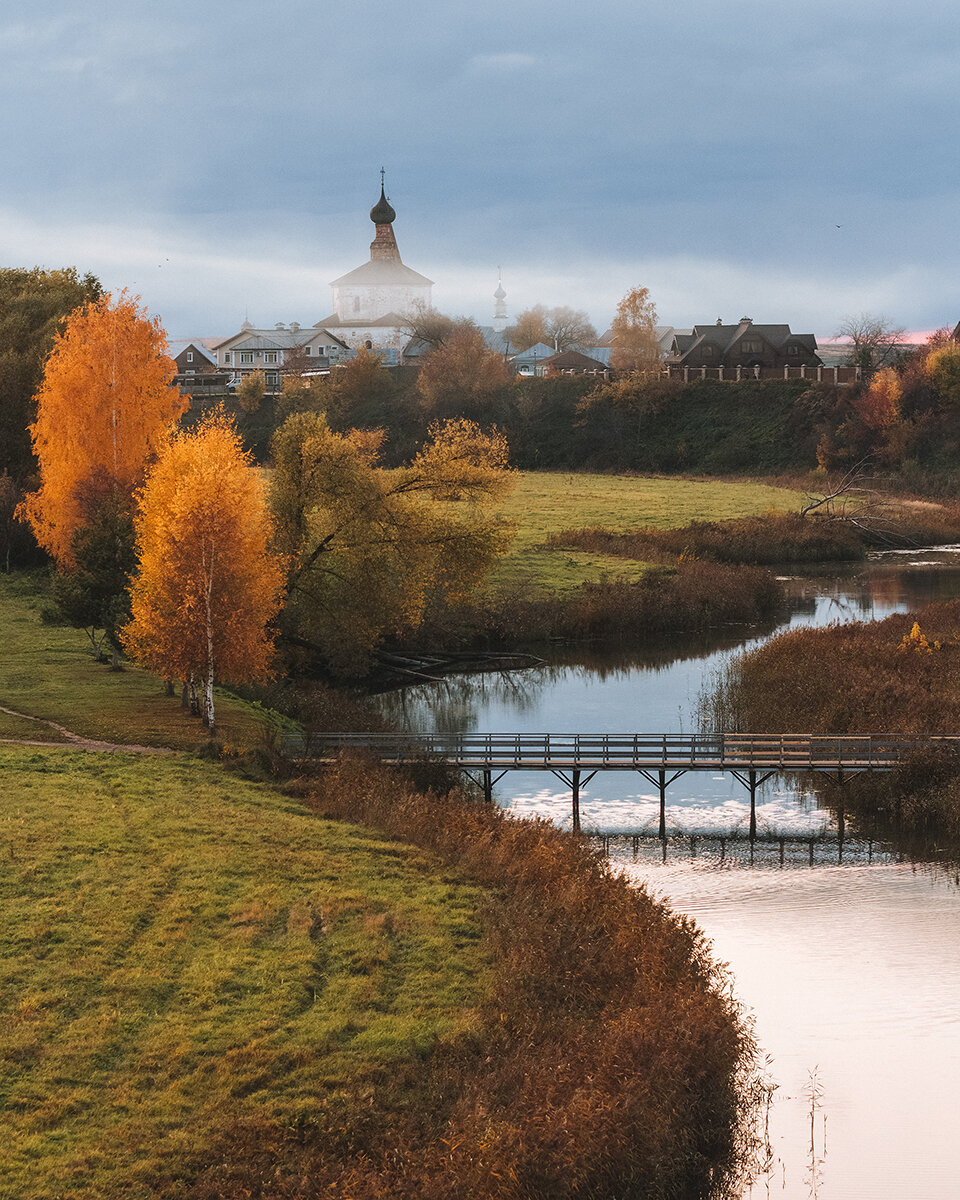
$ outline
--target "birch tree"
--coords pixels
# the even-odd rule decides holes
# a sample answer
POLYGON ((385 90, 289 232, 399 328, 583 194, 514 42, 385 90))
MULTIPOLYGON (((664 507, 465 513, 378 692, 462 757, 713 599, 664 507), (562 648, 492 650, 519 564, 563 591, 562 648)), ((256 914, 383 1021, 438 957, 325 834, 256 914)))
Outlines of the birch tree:
POLYGON ((195 430, 180 432, 164 448, 140 493, 136 530, 139 566, 130 589, 132 619, 121 633, 126 651, 166 679, 182 679, 195 697, 200 692, 202 716, 212 735, 215 731, 214 684, 220 680, 243 684, 270 676, 273 642, 269 626, 279 610, 284 578, 283 562, 271 548, 272 529, 261 477, 244 451, 232 422, 219 410, 206 418, 195 430))
POLYGON ((109 294, 74 311, 56 336, 37 397, 37 418, 29 428, 39 465, 40 489, 26 497, 19 512, 32 527, 38 543, 52 555, 60 569, 68 569, 74 564, 73 537, 85 520, 83 490, 93 477, 129 494, 143 481, 144 471, 189 403, 171 384, 177 369, 168 354, 165 336, 158 320, 149 318, 136 299, 123 293, 115 300, 109 294))

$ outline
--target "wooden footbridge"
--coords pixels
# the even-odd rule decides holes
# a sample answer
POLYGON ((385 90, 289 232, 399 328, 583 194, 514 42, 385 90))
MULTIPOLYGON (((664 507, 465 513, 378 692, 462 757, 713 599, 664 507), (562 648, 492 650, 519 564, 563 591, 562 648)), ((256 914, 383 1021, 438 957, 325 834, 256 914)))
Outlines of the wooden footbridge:
POLYGON ((812 771, 841 784, 864 772, 889 771, 920 752, 936 746, 957 746, 960 737, 912 736, 845 736, 724 734, 700 736, 505 734, 410 734, 310 733, 288 737, 287 750, 293 757, 322 762, 332 761, 343 751, 364 751, 392 764, 427 760, 445 763, 462 771, 482 788, 485 800, 492 801, 492 788, 510 770, 549 772, 571 789, 573 828, 580 830, 580 792, 599 771, 637 772, 657 789, 660 801, 659 838, 666 838, 666 788, 688 772, 731 773, 747 790, 750 797, 750 839, 756 839, 756 792, 771 776, 812 771))

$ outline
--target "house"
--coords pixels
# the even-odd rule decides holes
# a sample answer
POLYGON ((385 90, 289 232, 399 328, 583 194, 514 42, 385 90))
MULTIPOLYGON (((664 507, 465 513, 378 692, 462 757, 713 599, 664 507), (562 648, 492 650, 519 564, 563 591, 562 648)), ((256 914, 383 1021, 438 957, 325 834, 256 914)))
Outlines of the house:
POLYGON ((733 367, 781 369, 787 367, 817 367, 823 364, 817 353, 816 337, 811 334, 793 334, 787 324, 755 324, 750 317, 744 317, 735 325, 725 325, 720 318, 714 325, 697 325, 690 332, 680 331, 675 332, 668 364, 684 367, 701 368, 733 367))
POLYGON ((191 340, 177 340, 169 343, 169 350, 177 369, 175 383, 182 393, 192 396, 226 394, 231 373, 222 371, 217 364, 216 353, 210 348, 218 339, 202 338, 191 340))
POLYGON ((554 356, 556 352, 554 348, 542 342, 538 342, 521 353, 513 355, 510 359, 510 366, 517 375, 523 377, 543 377, 546 373, 546 361, 554 356))
POLYGON ((546 364, 546 371, 549 376, 564 374, 581 375, 585 374, 604 375, 608 372, 608 365, 599 359, 577 350, 569 349, 550 358, 546 364))
POLYGON ((230 370, 232 385, 239 383, 243 376, 255 371, 263 372, 268 389, 278 387, 281 373, 285 367, 289 368, 293 359, 300 368, 315 364, 317 370, 325 370, 345 356, 347 347, 341 339, 326 329, 314 327, 304 329, 296 322, 276 324, 272 329, 256 329, 249 321, 244 321, 239 332, 217 342, 214 348, 217 365, 223 370, 230 370))

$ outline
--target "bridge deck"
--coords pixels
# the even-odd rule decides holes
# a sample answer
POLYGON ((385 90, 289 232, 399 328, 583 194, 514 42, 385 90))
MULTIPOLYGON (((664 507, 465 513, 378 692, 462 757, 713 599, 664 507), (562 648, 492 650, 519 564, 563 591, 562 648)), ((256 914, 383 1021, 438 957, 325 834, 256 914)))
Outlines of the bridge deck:
POLYGON ((313 733, 288 737, 287 748, 292 755, 327 762, 344 750, 364 750, 393 763, 432 758, 464 769, 489 770, 591 771, 608 770, 637 771, 856 771, 890 770, 911 755, 935 745, 960 743, 957 737, 906 735, 829 737, 797 734, 779 736, 742 734, 709 736, 472 734, 398 734, 313 733))

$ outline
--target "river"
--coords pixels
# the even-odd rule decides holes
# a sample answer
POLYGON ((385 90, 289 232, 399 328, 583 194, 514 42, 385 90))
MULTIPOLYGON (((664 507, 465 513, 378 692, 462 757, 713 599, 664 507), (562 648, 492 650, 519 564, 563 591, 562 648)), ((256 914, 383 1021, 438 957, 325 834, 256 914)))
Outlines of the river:
MULTIPOLYGON (((735 993, 754 1023, 773 1090, 752 1182, 741 1192, 744 1200, 775 1195, 783 1200, 919 1200, 960 1196, 957 1166, 960 1126, 960 899, 957 872, 941 863, 913 861, 853 825, 839 861, 836 841, 790 841, 749 849, 718 838, 744 829, 750 811, 743 788, 729 777, 691 774, 673 784, 668 794, 668 844, 612 838, 609 851, 620 869, 696 921, 730 973, 735 993)), ((697 701, 727 656, 790 626, 878 618, 960 593, 960 547, 917 554, 883 554, 864 566, 786 577, 791 616, 774 630, 728 631, 711 639, 676 639, 634 656, 552 664, 507 676, 467 676, 379 698, 392 719, 419 731, 689 734, 697 729, 697 701)), ((601 772, 580 797, 583 827, 596 832, 657 828, 658 799, 640 777, 601 772)), ((765 786, 756 809, 760 835, 802 839, 832 833, 836 824, 811 791, 800 795, 777 779, 765 786)), ((569 827, 570 792, 552 776, 515 772, 498 783, 497 800, 518 814, 542 814, 569 827)))

